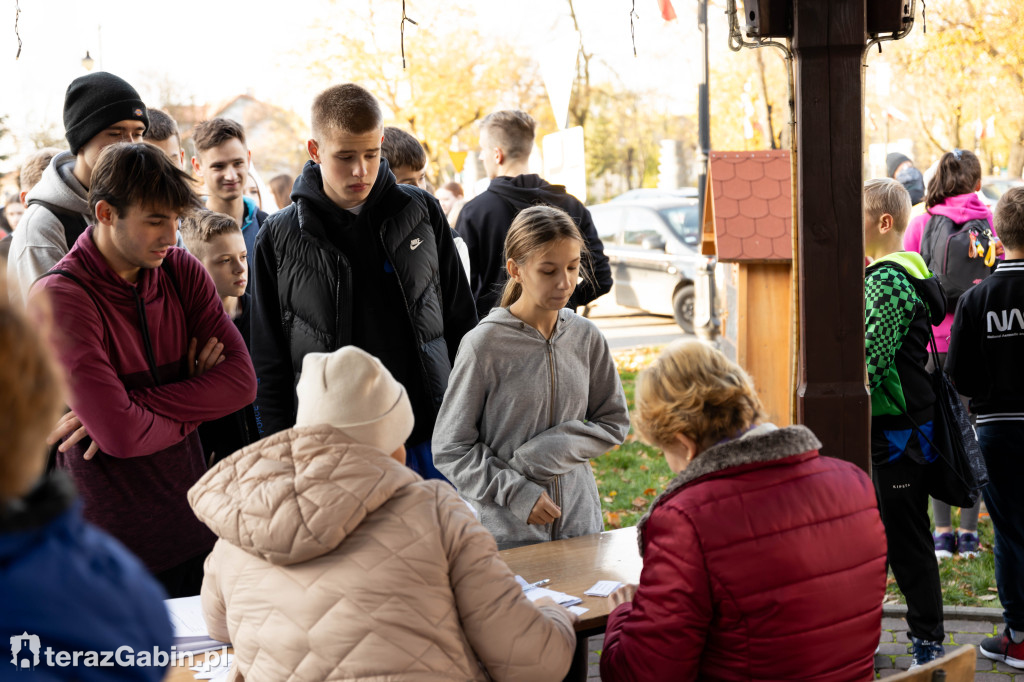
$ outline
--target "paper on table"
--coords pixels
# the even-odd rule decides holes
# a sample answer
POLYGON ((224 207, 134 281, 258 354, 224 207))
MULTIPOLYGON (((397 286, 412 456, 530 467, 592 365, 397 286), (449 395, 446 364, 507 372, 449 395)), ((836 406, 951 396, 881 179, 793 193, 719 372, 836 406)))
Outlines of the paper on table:
POLYGON ((550 597, 557 603, 563 606, 568 606, 581 603, 582 599, 577 597, 560 592, 538 587, 539 588, 533 588, 525 592, 528 599, 532 602, 544 597, 550 597))
POLYGON ((198 653, 217 649, 228 645, 210 637, 202 612, 201 600, 200 596, 187 597, 165 600, 165 605, 174 630, 174 642, 178 651, 198 653))
POLYGON ((589 609, 583 607, 577 606, 571 606, 567 607, 569 611, 579 616, 581 616, 589 610, 589 609))
POLYGON ((534 586, 527 582, 521 576, 517 575, 514 577, 523 589, 525 594, 530 601, 535 601, 543 597, 550 597, 559 604, 567 607, 582 602, 581 598, 545 588, 534 586))
POLYGON ((196 596, 164 600, 173 628, 175 638, 208 637, 209 633, 202 613, 201 598, 196 596))
POLYGON ((614 580, 605 580, 599 581, 583 593, 588 596, 607 597, 622 585, 622 583, 614 580))

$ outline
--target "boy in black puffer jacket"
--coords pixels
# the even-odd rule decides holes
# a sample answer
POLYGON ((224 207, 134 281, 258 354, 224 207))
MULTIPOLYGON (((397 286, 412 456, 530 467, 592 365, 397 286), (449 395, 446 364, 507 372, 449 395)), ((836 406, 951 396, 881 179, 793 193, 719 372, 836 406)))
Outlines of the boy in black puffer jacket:
POLYGON ((378 357, 409 394, 417 424, 406 444, 408 465, 426 478, 443 478, 433 465, 430 444, 434 423, 446 390, 448 378, 462 336, 477 323, 475 307, 459 263, 451 233, 437 199, 415 186, 397 184, 386 160, 381 158, 382 114, 374 95, 355 84, 329 87, 314 100, 312 115, 313 138, 307 142, 310 158, 292 191, 293 204, 269 218, 257 238, 253 263, 252 357, 259 381, 256 411, 262 437, 294 426, 296 411, 295 386, 307 352, 329 352, 353 344, 378 357))

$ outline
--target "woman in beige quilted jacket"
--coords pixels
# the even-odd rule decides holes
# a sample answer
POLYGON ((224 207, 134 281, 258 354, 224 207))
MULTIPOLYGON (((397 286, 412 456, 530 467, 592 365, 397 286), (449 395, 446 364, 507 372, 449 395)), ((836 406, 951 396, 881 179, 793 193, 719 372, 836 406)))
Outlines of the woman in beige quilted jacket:
POLYGON ((404 444, 414 421, 406 393, 377 359, 350 345, 330 354, 307 354, 297 388, 299 400, 296 427, 255 443, 214 466, 188 493, 196 515, 220 537, 207 562, 201 600, 211 636, 234 645, 233 680, 559 680, 567 673, 575 644, 574 615, 551 601, 530 603, 498 554, 493 538, 449 485, 425 480, 404 465, 404 444))

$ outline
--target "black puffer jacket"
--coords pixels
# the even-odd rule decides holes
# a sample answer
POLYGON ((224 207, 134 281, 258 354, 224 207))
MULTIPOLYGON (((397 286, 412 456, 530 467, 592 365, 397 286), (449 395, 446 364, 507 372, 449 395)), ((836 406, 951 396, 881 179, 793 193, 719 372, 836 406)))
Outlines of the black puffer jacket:
POLYGON ((383 159, 376 181, 358 219, 334 205, 324 193, 319 166, 309 161, 292 191, 293 204, 269 217, 258 235, 253 262, 252 357, 259 383, 256 407, 258 428, 262 437, 294 426, 297 407, 295 389, 306 353, 331 352, 346 344, 364 345, 371 354, 379 347, 404 347, 407 364, 397 369, 381 358, 410 394, 417 425, 409 441, 410 445, 429 439, 461 337, 477 323, 474 306, 454 245, 451 231, 436 199, 416 187, 398 184, 383 159), (353 271, 360 268, 378 275, 377 270, 397 274, 398 292, 364 288, 365 300, 356 300, 353 271), (359 263, 337 246, 337 231, 354 227, 375 230, 377 242, 365 239, 373 253, 358 253, 359 263), (400 339, 367 339, 365 331, 352 326, 365 319, 393 319, 403 311, 409 319, 379 326, 390 336, 396 330, 408 330, 408 345, 400 339), (406 310, 397 312, 389 303, 400 300, 406 310))

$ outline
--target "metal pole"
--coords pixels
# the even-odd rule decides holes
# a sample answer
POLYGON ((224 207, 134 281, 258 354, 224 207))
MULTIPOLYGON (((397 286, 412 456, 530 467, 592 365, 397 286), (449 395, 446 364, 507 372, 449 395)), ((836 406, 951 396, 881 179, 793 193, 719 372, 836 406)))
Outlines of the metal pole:
MULTIPOLYGON (((701 33, 702 51, 701 80, 698 91, 698 138, 697 163, 700 170, 697 184, 699 213, 702 221, 705 211, 708 164, 711 149, 709 103, 709 52, 708 29, 708 0, 698 0, 698 27, 701 33)), ((715 260, 711 257, 697 274, 695 285, 695 317, 694 321, 695 333, 699 338, 714 343, 718 337, 719 324, 717 309, 715 278, 715 260)))
POLYGON ((698 192, 700 215, 704 215, 708 157, 710 152, 709 87, 708 44, 708 28, 707 24, 708 10, 708 0, 698 0, 698 27, 701 33, 702 49, 702 58, 701 81, 698 87, 698 156, 697 161, 700 171, 698 178, 698 192))

